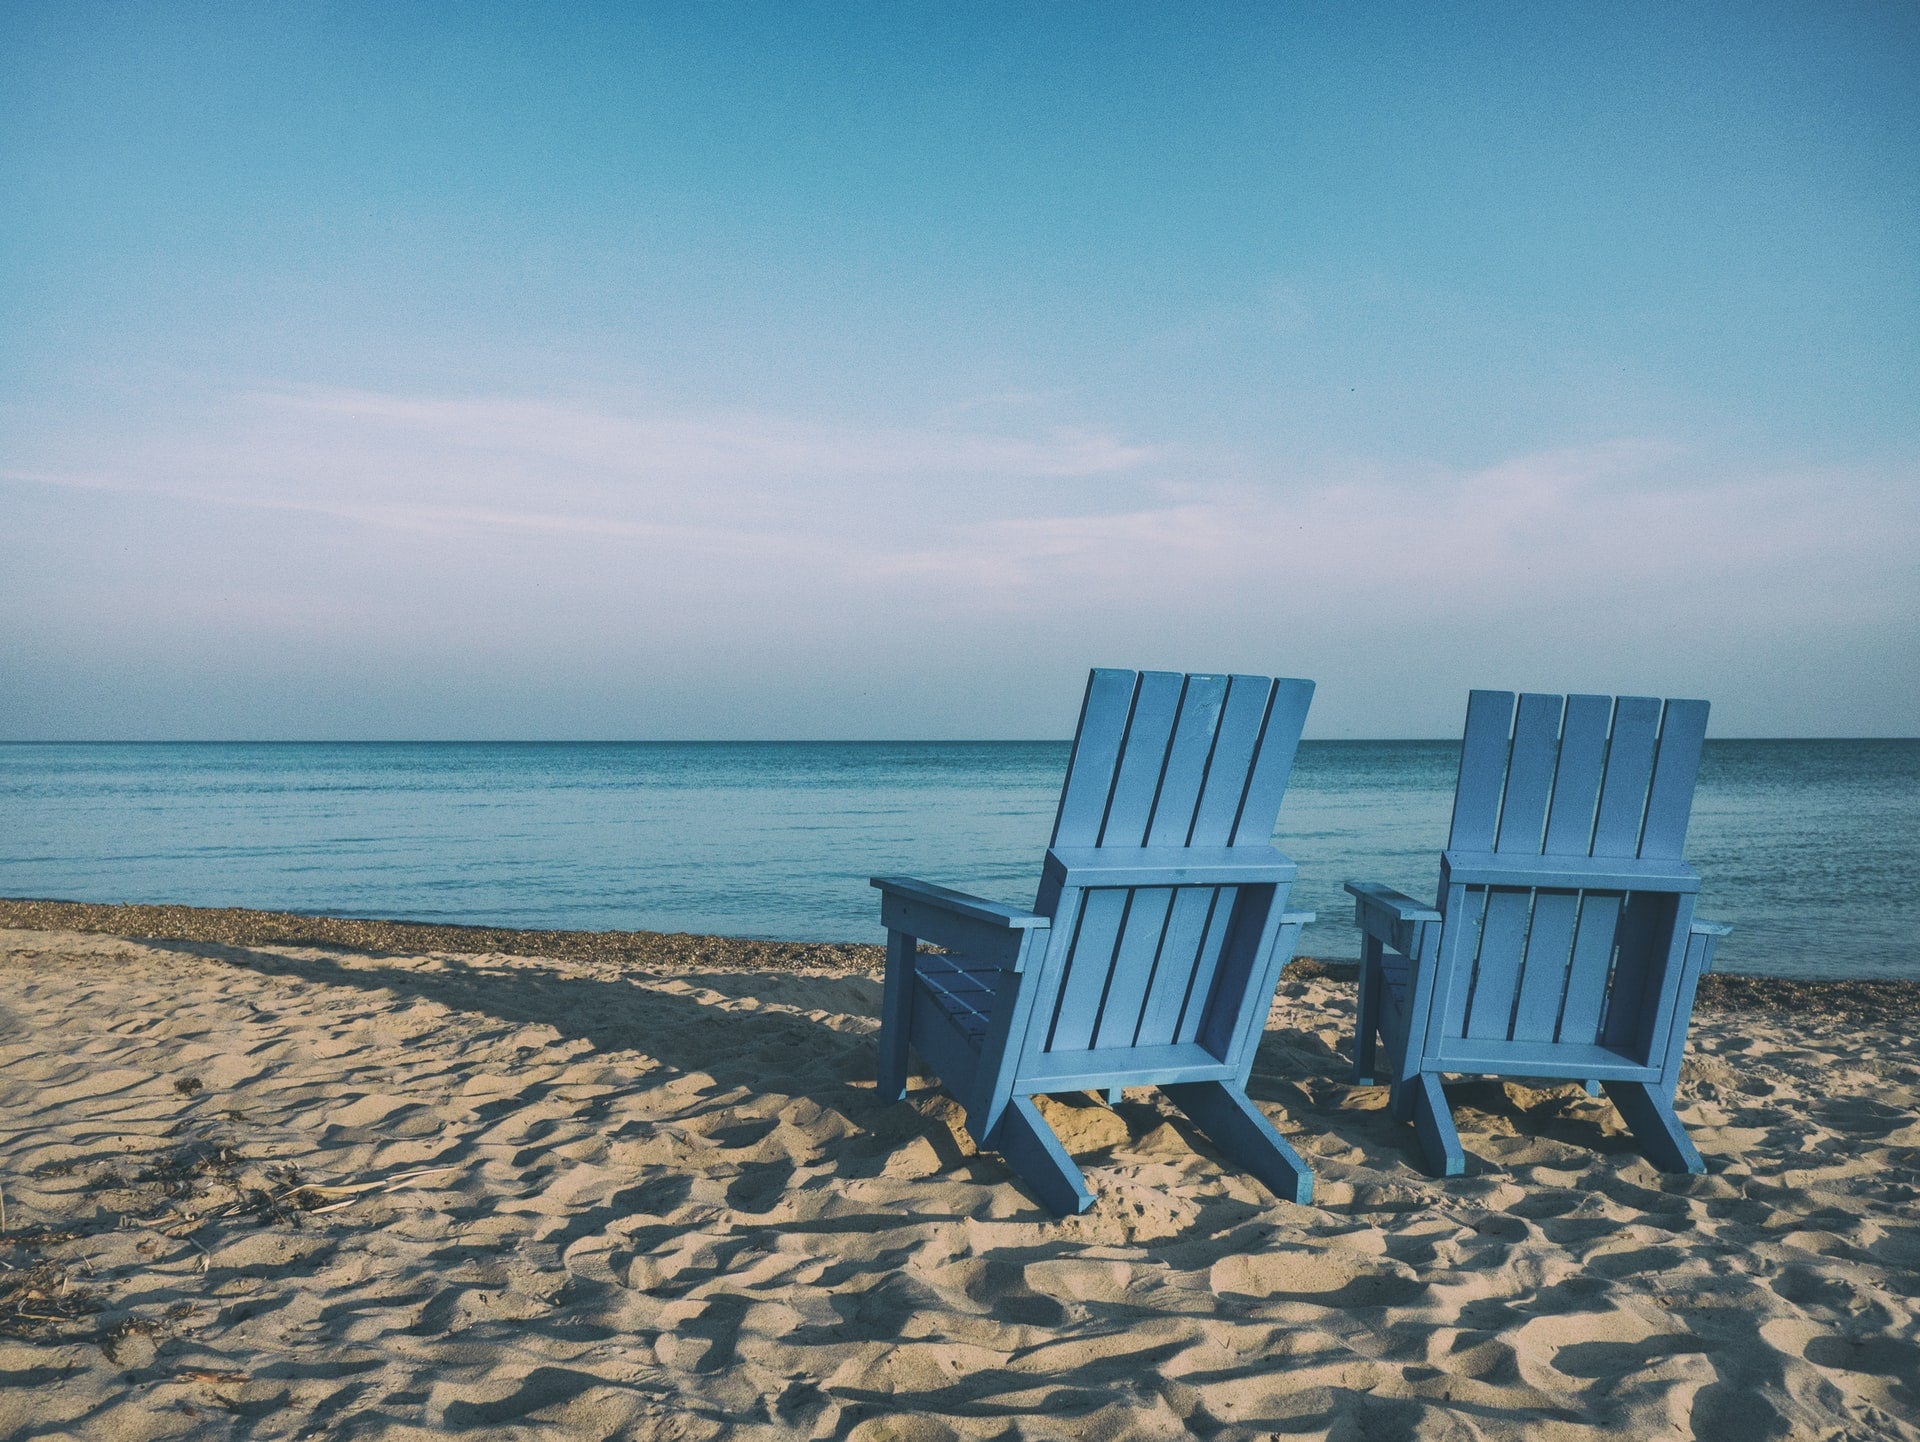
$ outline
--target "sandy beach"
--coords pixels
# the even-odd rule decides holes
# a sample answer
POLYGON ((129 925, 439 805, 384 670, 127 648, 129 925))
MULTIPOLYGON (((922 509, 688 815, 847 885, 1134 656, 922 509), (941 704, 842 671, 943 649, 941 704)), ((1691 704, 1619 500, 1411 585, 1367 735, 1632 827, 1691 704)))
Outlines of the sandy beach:
POLYGON ((0 914, 0 1437, 367 1437, 1344 1438, 1920 1438, 1920 986, 1709 979, 1696 1015, 1680 1107, 1710 1174, 1665 1177, 1632 1152, 1612 1108, 1569 1087, 1467 1082, 1451 1087, 1470 1170, 1444 1183, 1418 1170, 1411 1132, 1385 1119, 1385 1090, 1347 1084, 1352 987, 1338 969, 1295 963, 1272 1012, 1250 1093, 1319 1174, 1315 1207, 1282 1204, 1221 1161, 1152 1091, 1046 1104, 1099 1198, 1087 1216, 1051 1221, 993 1156, 974 1155, 952 1103, 924 1076, 901 1105, 879 1106, 872 1083, 878 950, 623 934, 493 932, 222 912, 5 902, 0 914))

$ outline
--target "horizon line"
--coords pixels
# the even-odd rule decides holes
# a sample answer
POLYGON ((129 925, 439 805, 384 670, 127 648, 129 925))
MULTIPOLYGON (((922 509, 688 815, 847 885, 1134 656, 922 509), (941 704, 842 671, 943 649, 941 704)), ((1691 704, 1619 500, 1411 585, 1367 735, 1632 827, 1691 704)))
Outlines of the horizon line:
MULTIPOLYGON (((284 745, 288 746, 351 745, 378 746, 581 746, 676 745, 806 746, 818 745, 1071 745, 1069 737, 934 737, 718 738, 680 737, 630 738, 406 738, 251 737, 227 738, 0 738, 0 746, 155 746, 284 745)), ((1708 736, 1707 742, 1810 742, 1857 741, 1918 742, 1920 735, 1857 734, 1853 735, 1708 736)), ((1459 735, 1441 736, 1389 736, 1303 737, 1300 744, 1394 744, 1459 743, 1459 735)))

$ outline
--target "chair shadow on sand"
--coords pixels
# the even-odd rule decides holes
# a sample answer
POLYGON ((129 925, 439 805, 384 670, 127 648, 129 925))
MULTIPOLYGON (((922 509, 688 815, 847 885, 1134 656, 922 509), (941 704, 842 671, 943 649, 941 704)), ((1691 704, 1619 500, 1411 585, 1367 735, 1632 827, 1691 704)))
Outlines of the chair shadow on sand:
MULTIPOLYGON (((1334 1048, 1310 1031, 1283 1025, 1268 1029, 1248 1081, 1248 1096, 1297 1121, 1308 1139, 1320 1132, 1360 1149, 1371 1170, 1423 1176, 1426 1170, 1418 1135, 1390 1116, 1386 1087, 1355 1088, 1349 1040, 1334 1048)), ((1481 1153, 1468 1161, 1470 1175, 1504 1170, 1500 1163, 1485 1158, 1491 1136, 1512 1137, 1523 1143, 1546 1142, 1602 1158, 1630 1160, 1640 1155, 1633 1137, 1612 1113, 1609 1102, 1592 1100, 1578 1084, 1545 1079, 1509 1083, 1495 1076, 1449 1080, 1445 1091, 1465 1117, 1470 1141, 1481 1153)), ((1349 1202, 1339 1209, 1356 1213, 1414 1209, 1428 1204, 1415 1192, 1401 1201, 1349 1202)), ((1352 998, 1343 992, 1337 1003, 1343 1037, 1351 1037, 1352 998)), ((1565 1198, 1566 1206, 1578 1205, 1578 1192, 1565 1198)))
MULTIPOLYGON (((634 979, 597 977, 535 964, 494 967, 438 957, 431 967, 367 965, 396 955, 330 947, 358 964, 215 943, 154 940, 148 946, 321 986, 347 987, 396 999, 425 1001, 498 1024, 495 1040, 523 1027, 551 1027, 561 1042, 585 1042, 598 1060, 617 1067, 624 1054, 642 1057, 679 1076, 702 1075, 712 1080, 698 1100, 724 1106, 739 1090, 804 1098, 841 1115, 880 1146, 842 1160, 848 1176, 876 1173, 892 1151, 921 1137, 934 1148, 943 1169, 993 1171, 993 1160, 966 1158, 948 1126, 914 1108, 880 1105, 871 1080, 872 1029, 834 1027, 807 1013, 862 1016, 878 1013, 879 981, 860 973, 828 975, 721 971, 645 972, 634 979), (728 1007, 658 985, 675 982, 762 1007, 728 1007), (768 1005, 769 977, 780 996, 768 1005)), ((723 1145, 748 1145, 771 1127, 751 1117, 711 1134, 723 1145)), ((652 1090, 674 1079, 650 1068, 636 1079, 636 1090, 652 1090)), ((515 1106, 537 1101, 552 1088, 535 1082, 513 1100, 515 1106)))
MULTIPOLYGON (((605 978, 526 963, 497 967, 441 959, 430 967, 369 965, 398 955, 335 948, 361 965, 216 943, 150 940, 147 945, 274 976, 433 1003, 499 1023, 502 1035, 523 1026, 550 1026, 562 1041, 583 1041, 608 1064, 634 1053, 681 1075, 704 1075, 713 1081, 705 1096, 720 1104, 738 1090, 803 1098, 840 1115, 863 1135, 840 1145, 835 1169, 848 1178, 878 1175, 893 1153, 919 1139, 932 1147, 942 1172, 988 1185, 1020 1185, 997 1157, 970 1155, 938 1110, 880 1102, 872 1081, 876 1028, 832 1026, 821 1015, 870 1019, 879 1013, 880 981, 870 974, 706 970, 605 978), (751 1006, 732 1007, 660 985, 675 982, 751 1006)), ((1248 1094, 1299 1127, 1302 1142, 1326 1135, 1361 1151, 1370 1169, 1419 1171, 1418 1143, 1381 1108, 1352 1107, 1351 1058, 1310 1031, 1284 1026, 1267 1031, 1248 1082, 1248 1094)), ((1602 1130, 1603 1109, 1575 1093, 1518 1103, 1497 1079, 1457 1083, 1450 1089, 1463 1106, 1488 1117, 1499 1131, 1610 1155, 1634 1152, 1631 1136, 1602 1130)), ((1222 1171, 1235 1171, 1200 1130, 1171 1107, 1146 1105, 1135 1095, 1115 1108, 1133 1139, 1163 1123, 1222 1171)), ((746 1162, 729 1198, 741 1211, 766 1211, 779 1200, 786 1163, 746 1162)), ((770 1124, 746 1118, 711 1135, 722 1144, 750 1145, 770 1124)), ((1346 1202, 1342 1211, 1397 1210, 1420 1202, 1346 1202)), ((1092 1094, 1060 1100, 1068 1106, 1104 1107, 1092 1094)), ((515 1104, 538 1100, 549 1088, 534 1082, 515 1104)), ((640 1088, 657 1088, 664 1079, 649 1070, 640 1088)), ((1080 1156, 1095 1165, 1111 1147, 1080 1156)))

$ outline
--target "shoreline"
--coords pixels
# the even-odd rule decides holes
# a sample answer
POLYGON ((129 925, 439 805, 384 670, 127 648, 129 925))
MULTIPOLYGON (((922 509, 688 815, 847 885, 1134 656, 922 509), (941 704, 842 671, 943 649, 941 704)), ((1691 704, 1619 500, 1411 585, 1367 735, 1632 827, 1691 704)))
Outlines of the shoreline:
POLYGON ((270 944, 321 946, 390 953, 447 952, 466 955, 496 953, 564 960, 622 962, 636 966, 792 970, 814 967, 867 972, 884 962, 884 947, 877 944, 780 941, 683 933, 533 929, 322 916, 241 908, 219 908, 178 905, 85 903, 42 899, 0 898, 0 928, 96 933, 133 939, 207 942, 235 946, 270 944))
MULTIPOLYGON (((662 968, 877 971, 884 962, 884 947, 874 943, 780 941, 687 933, 530 929, 321 916, 251 909, 151 904, 86 903, 45 899, 0 898, 0 929, 83 932, 133 939, 215 943, 233 946, 268 944, 338 947, 385 953, 499 954, 662 968)), ((1920 981, 1786 978, 1717 972, 1702 978, 1696 999, 1697 1010, 1791 1012, 1818 1019, 1920 1017, 1920 981)), ((1354 981, 1355 963, 1296 956, 1282 975, 1291 982, 1320 977, 1338 984, 1354 981)))

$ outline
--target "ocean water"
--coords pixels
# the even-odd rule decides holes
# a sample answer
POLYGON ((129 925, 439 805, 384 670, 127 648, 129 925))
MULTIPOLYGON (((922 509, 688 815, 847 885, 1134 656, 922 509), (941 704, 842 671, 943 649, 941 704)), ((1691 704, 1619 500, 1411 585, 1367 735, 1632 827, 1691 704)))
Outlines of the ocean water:
MULTIPOLYGON (((105 902, 161 902, 525 927, 648 929, 813 940, 879 940, 871 874, 911 874, 1021 905, 1030 904, 1068 750, 1067 743, 0 744, 0 895, 105 902)), ((1735 925, 1719 954, 1720 969, 1782 976, 1920 977, 1920 741, 1709 741, 1687 853, 1704 878, 1699 913, 1735 925)), ((1292 902, 1320 913, 1300 951, 1334 959, 1358 954, 1344 879, 1379 879, 1426 898, 1451 807, 1457 742, 1304 742, 1275 839, 1301 866, 1292 902)))

